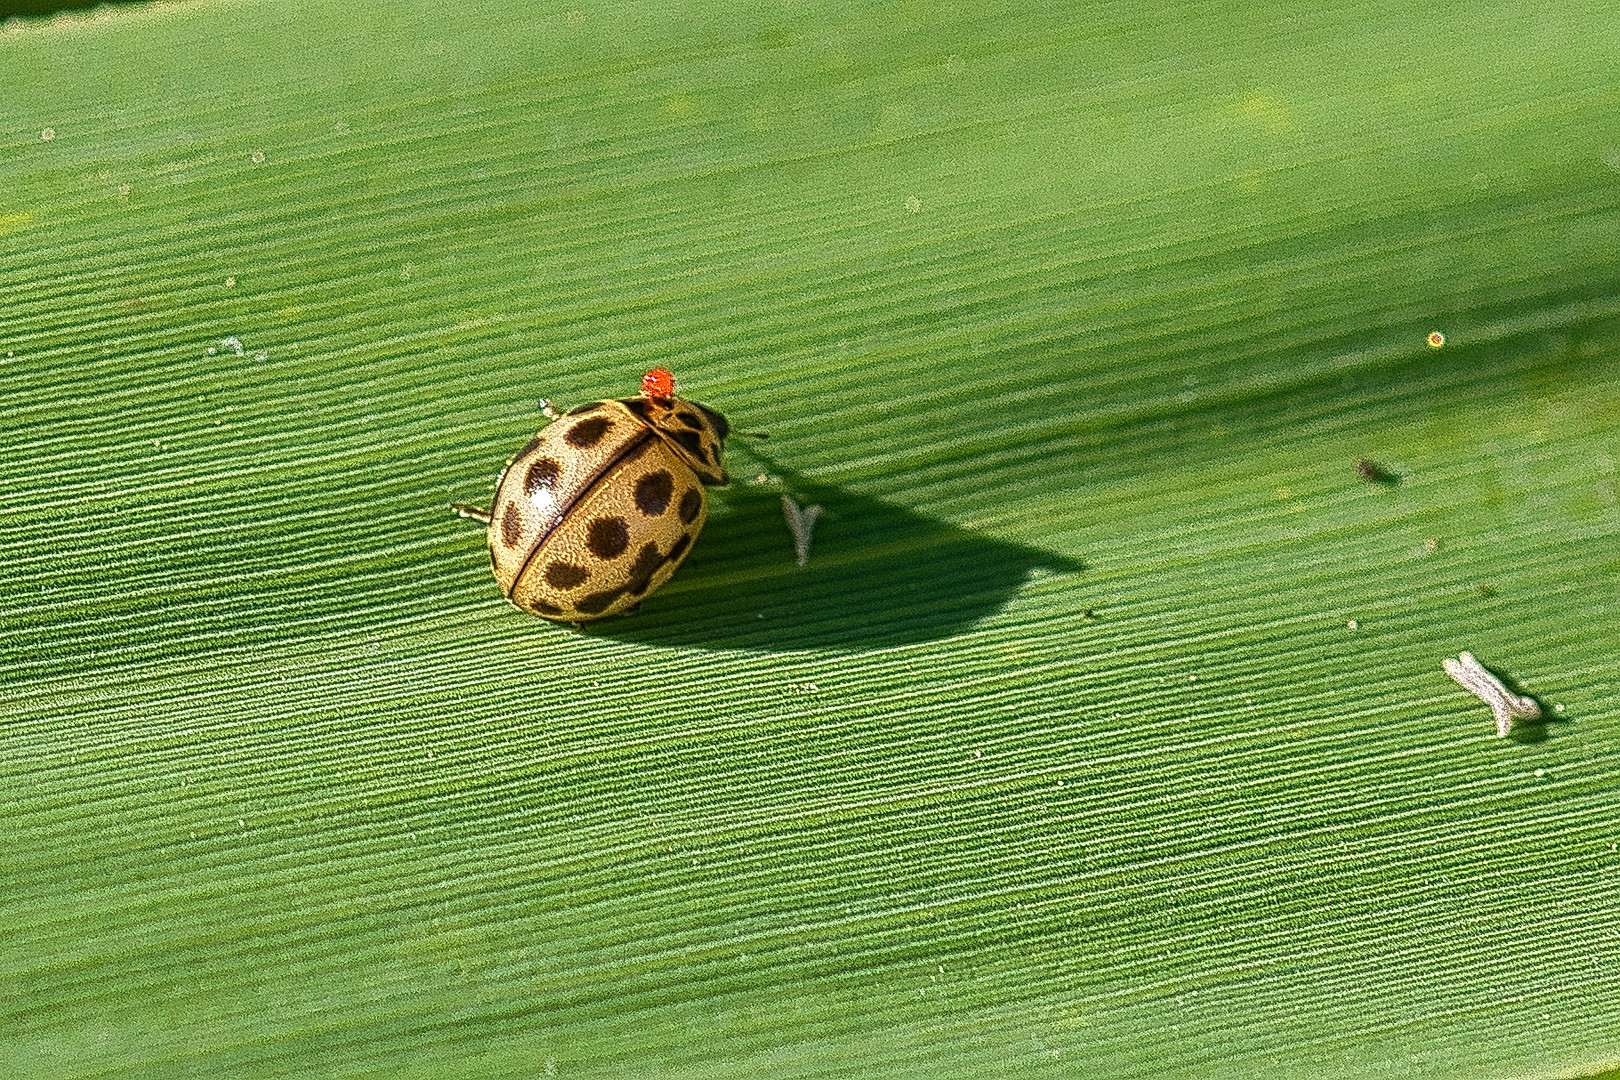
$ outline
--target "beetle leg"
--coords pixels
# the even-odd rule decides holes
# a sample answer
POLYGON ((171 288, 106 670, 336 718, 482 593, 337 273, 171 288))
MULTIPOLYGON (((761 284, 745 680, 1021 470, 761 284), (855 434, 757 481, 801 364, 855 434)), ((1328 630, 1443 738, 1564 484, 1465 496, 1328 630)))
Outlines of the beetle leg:
POLYGON ((491 514, 489 510, 479 508, 466 504, 455 503, 451 505, 451 509, 461 517, 471 519, 487 525, 491 519, 491 514))

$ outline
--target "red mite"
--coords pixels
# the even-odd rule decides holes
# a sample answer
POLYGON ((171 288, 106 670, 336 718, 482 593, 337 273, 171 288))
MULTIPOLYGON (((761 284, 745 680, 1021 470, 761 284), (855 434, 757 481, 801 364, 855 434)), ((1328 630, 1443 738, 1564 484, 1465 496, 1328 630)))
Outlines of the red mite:
POLYGON ((671 398, 674 394, 675 384, 673 375, 668 369, 660 367, 646 372, 642 378, 641 391, 642 395, 655 398, 671 398))

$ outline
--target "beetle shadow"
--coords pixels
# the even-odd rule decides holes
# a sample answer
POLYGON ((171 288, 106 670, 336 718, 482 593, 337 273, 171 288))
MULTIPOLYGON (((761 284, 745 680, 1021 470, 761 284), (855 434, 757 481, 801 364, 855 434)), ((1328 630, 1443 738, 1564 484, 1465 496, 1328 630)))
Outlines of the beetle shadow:
POLYGON ((802 477, 756 454, 783 483, 778 487, 736 483, 716 494, 704 532, 676 576, 634 615, 583 625, 581 633, 657 645, 744 649, 865 648, 933 640, 961 633, 1004 607, 1036 571, 1072 573, 1086 569, 1082 561, 1036 548, 988 538, 875 498, 802 477), (799 566, 782 501, 784 490, 803 507, 819 506, 806 566, 799 566))

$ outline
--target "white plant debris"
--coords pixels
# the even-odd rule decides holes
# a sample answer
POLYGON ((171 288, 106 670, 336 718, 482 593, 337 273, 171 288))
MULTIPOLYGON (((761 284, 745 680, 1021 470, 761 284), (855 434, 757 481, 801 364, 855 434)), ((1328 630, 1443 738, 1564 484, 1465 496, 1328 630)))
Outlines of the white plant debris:
POLYGON ((1444 670, 1459 684, 1490 706, 1497 724, 1498 737, 1507 737, 1515 720, 1533 720, 1541 718, 1541 708, 1533 698, 1515 694, 1495 675, 1478 662, 1470 652, 1464 651, 1456 658, 1444 658, 1443 663, 1444 670))
POLYGON ((781 497, 785 519, 794 539, 797 564, 801 567, 807 566, 814 525, 822 509, 818 504, 801 508, 791 496, 784 493, 781 497))

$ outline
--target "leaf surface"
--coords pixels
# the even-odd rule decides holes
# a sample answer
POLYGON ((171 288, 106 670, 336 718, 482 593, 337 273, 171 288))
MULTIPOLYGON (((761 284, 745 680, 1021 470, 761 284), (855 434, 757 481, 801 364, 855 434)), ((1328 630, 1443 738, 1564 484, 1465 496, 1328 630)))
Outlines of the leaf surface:
POLYGON ((1620 360, 1620 13, 1602 4, 1096 5, 608 5, 567 10, 202 0, 4 24, 0 45, 0 761, 0 1071, 16 1076, 1145 1077, 1580 1076, 1620 1062, 1616 681, 1620 360), (483 535, 447 507, 487 499, 497 471, 542 421, 535 407, 630 394, 653 365, 767 443, 731 442, 732 474, 687 565, 634 616, 572 630, 507 608, 489 576, 483 535), (1546 718, 1498 741, 1489 712, 1440 670, 1463 649, 1542 701, 1546 718), (822 512, 802 570, 779 505, 784 490, 822 512))

